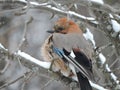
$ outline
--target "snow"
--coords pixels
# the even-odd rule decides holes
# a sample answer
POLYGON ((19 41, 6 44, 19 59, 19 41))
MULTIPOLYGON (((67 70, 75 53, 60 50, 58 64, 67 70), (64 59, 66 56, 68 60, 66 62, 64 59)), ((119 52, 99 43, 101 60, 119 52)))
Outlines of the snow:
MULTIPOLYGON (((120 24, 115 20, 111 19, 111 23, 114 31, 117 32, 119 32, 120 30, 120 24)), ((115 18, 110 14, 108 15, 112 18, 115 18)))
POLYGON ((21 52, 20 50, 16 53, 19 55, 27 59, 27 60, 32 62, 44 68, 49 69, 51 64, 52 63, 48 62, 41 61, 37 59, 36 59, 29 55, 24 52, 21 52))
POLYGON ((4 49, 5 49, 3 45, 0 43, 0 47, 4 49))
MULTIPOLYGON (((104 4, 103 0, 92 0, 90 1, 96 2, 102 4, 104 4)), ((39 3, 35 2, 31 2, 31 4, 35 5, 39 5, 39 3)), ((19 1, 27 3, 26 2, 28 1, 23 0, 19 0, 19 1)))
POLYGON ((18 0, 25 3, 27 3, 27 1, 23 0, 18 0))
POLYGON ((95 46, 96 48, 94 37, 93 35, 88 28, 85 29, 88 31, 85 31, 87 32, 82 35, 87 39, 85 40, 90 40, 92 43, 95 49, 95 46))
POLYGON ((85 19, 86 19, 86 17, 79 14, 72 11, 68 11, 68 14, 69 12, 72 16, 72 14, 82 18, 85 19))
POLYGON ((103 0, 90 0, 93 2, 99 3, 100 4, 104 4, 103 0))
POLYGON ((100 24, 96 21, 95 20, 91 21, 91 22, 95 24, 100 24))
POLYGON ((115 14, 116 17, 120 19, 120 15, 115 14))
POLYGON ((86 19, 90 21, 95 21, 95 18, 91 17, 86 17, 77 13, 76 13, 72 11, 68 11, 69 14, 74 15, 83 19, 86 19))
POLYGON ((109 90, 107 89, 106 89, 103 87, 90 81, 89 81, 92 87, 96 88, 98 90, 109 90))
POLYGON ((78 8, 77 4, 74 4, 74 6, 77 10, 78 8))
POLYGON ((4 50, 8 51, 8 49, 6 49, 0 42, 0 48, 4 49, 4 50))
MULTIPOLYGON (((67 11, 61 10, 55 7, 50 6, 52 5, 48 5, 48 3, 46 3, 40 4, 36 2, 30 2, 30 4, 38 6, 45 6, 46 4, 46 7, 50 8, 56 11, 58 11, 62 13, 67 13, 65 14, 69 13, 70 15, 74 15, 83 19, 86 19, 90 21, 93 21, 93 23, 97 23, 98 22, 94 20, 96 19, 92 17, 86 17, 77 13, 76 13, 72 11, 67 11)), ((18 0, 25 3, 28 3, 24 0, 18 0)))
POLYGON ((100 59, 102 64, 103 64, 107 61, 106 60, 105 56, 101 53, 99 53, 99 59, 100 59))
POLYGON ((39 3, 35 2, 29 2, 34 5, 39 5, 39 3))
POLYGON ((106 69, 109 73, 110 71, 111 73, 110 74, 113 80, 118 84, 119 84, 119 80, 117 80, 117 75, 116 77, 114 73, 112 73, 108 65, 107 63, 106 65, 106 69))
MULTIPOLYGON (((49 4, 47 3, 39 4, 38 2, 34 2, 30 1, 30 4, 38 6, 43 6, 49 4)), ((27 1, 23 0, 18 0, 25 3, 27 3, 27 1)))

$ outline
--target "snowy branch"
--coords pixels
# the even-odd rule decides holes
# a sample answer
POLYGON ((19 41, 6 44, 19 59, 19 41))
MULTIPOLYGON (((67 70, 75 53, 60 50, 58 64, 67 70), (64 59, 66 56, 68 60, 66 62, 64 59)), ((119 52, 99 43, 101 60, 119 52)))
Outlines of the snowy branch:
MULTIPOLYGON (((42 68, 48 71, 49 68, 51 63, 49 62, 40 61, 40 60, 34 58, 26 53, 19 51, 14 54, 11 55, 11 53, 10 55, 8 50, 4 48, 4 46, 0 44, 0 53, 1 53, 6 57, 10 56, 8 57, 12 59, 9 60, 15 60, 19 59, 23 65, 31 69, 33 69, 35 67, 42 68)), ((55 75, 57 76, 53 78, 57 79, 56 78, 66 84, 66 82, 69 82, 69 84, 75 80, 70 80, 72 79, 59 75, 61 74, 53 73, 55 74, 54 77, 55 75), (68 81, 64 81, 63 79, 64 78, 68 81)), ((92 86, 93 87, 99 90, 103 89, 101 90, 108 90, 104 88, 99 85, 92 82, 90 82, 92 86)))
MULTIPOLYGON (((77 13, 73 11, 69 11, 63 10, 53 6, 48 3, 44 3, 40 4, 36 2, 30 2, 31 6, 31 8, 37 8, 49 11, 57 14, 66 15, 66 16, 69 15, 73 16, 74 18, 79 19, 82 21, 91 21, 88 23, 96 24, 92 22, 95 21, 95 18, 91 17, 86 17, 77 13)), ((23 0, 18 0, 24 3, 27 3, 27 1, 23 0)))

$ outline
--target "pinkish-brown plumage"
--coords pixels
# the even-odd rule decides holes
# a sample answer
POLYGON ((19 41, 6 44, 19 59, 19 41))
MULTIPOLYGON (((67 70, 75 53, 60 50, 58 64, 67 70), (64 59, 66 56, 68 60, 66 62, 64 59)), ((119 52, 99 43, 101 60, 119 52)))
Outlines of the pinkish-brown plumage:
MULTIPOLYGON (((65 76, 70 77, 77 76, 80 84, 81 90, 92 90, 92 89, 88 80, 90 78, 92 78, 92 66, 91 59, 93 51, 92 47, 88 42, 83 36, 83 32, 82 31, 79 27, 74 21, 70 20, 65 17, 66 18, 61 18, 56 22, 55 23, 54 27, 54 31, 50 31, 48 32, 52 33, 45 41, 45 42, 42 47, 41 50, 42 55, 44 60, 50 62, 52 62, 54 59, 54 62, 52 66, 52 70, 56 72, 59 72, 65 76), (77 70, 79 72, 75 72, 70 66, 71 63, 67 61, 67 63, 66 64, 66 59, 64 57, 60 57, 58 53, 54 52, 53 48, 51 47, 57 48, 59 53, 59 50, 62 50, 63 52, 64 55, 69 57, 70 53, 72 52, 74 55, 73 60, 83 67, 84 69, 89 75, 86 76, 86 75, 82 73, 82 69, 81 71, 79 67, 79 71, 77 70)), ((75 65, 77 65, 76 63, 75 65)))

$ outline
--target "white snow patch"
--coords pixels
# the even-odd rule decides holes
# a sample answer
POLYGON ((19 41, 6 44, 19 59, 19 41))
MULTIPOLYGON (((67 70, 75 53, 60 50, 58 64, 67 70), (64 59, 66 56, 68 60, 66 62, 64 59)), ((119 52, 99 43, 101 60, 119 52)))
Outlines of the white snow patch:
POLYGON ((0 48, 5 49, 7 52, 8 48, 7 50, 0 42, 0 48))
POLYGON ((85 40, 90 40, 92 43, 95 49, 95 46, 96 48, 94 37, 93 35, 88 28, 85 29, 88 31, 85 31, 87 32, 82 35, 87 39, 85 40))
POLYGON ((30 2, 30 4, 37 5, 39 5, 39 3, 35 2, 30 2))
POLYGON ((92 0, 90 1, 96 2, 102 4, 104 4, 103 0, 92 0))
MULTIPOLYGON (((120 24, 115 20, 113 20, 111 19, 111 23, 114 31, 117 32, 119 32, 120 30, 120 24)), ((108 15, 112 18, 115 18, 110 14, 108 15)))
POLYGON ((18 0, 25 3, 27 3, 27 1, 25 0, 18 0))
POLYGON ((110 74, 113 80, 118 84, 119 84, 119 80, 117 80, 117 76, 113 73, 112 73, 107 63, 106 66, 106 70, 109 72, 111 72, 110 74))
POLYGON ((115 14, 116 17, 119 18, 120 18, 120 15, 115 14))
POLYGON ((4 49, 5 49, 3 45, 0 43, 0 47, 4 49))
POLYGON ((119 35, 119 41, 120 39, 120 33, 119 35))
MULTIPOLYGON (((43 6, 48 4, 49 3, 45 3, 39 4, 38 2, 34 2, 30 1, 30 4, 38 6, 43 6)), ((25 3, 27 3, 27 1, 25 0, 18 0, 25 3)))
POLYGON ((96 21, 95 20, 91 21, 91 22, 95 24, 100 24, 96 21))
MULTIPOLYGON (((36 2, 30 2, 30 4, 38 6, 42 6, 46 5, 46 7, 50 8, 57 11, 64 13, 69 13, 69 14, 77 16, 83 19, 86 19, 91 21, 95 21, 95 18, 91 17, 86 17, 77 13, 76 13, 72 11, 67 11, 61 10, 55 7, 50 6, 52 5, 48 5, 48 3, 46 3, 40 4, 36 2)), ((19 0, 22 2, 27 3, 25 0, 19 0)))
POLYGON ((96 88, 98 90, 109 90, 107 89, 106 89, 103 87, 90 81, 89 81, 92 87, 96 88))
POLYGON ((79 17, 83 19, 86 19, 91 21, 95 21, 95 18, 91 17, 86 17, 77 13, 76 13, 72 11, 68 11, 68 14, 69 12, 72 16, 72 14, 79 17))
POLYGON ((48 62, 41 61, 37 59, 36 59, 29 55, 24 52, 21 52, 20 50, 15 54, 17 54, 27 59, 27 60, 32 62, 44 68, 49 69, 51 64, 52 63, 48 62))
POLYGON ((48 3, 44 3, 40 4, 36 2, 30 2, 30 4, 38 6, 43 6, 48 5, 48 3))
POLYGON ((102 64, 103 64, 107 61, 106 60, 105 56, 101 53, 99 55, 99 59, 100 59, 102 64))
POLYGON ((74 4, 74 6, 77 10, 78 8, 77 4, 74 4))

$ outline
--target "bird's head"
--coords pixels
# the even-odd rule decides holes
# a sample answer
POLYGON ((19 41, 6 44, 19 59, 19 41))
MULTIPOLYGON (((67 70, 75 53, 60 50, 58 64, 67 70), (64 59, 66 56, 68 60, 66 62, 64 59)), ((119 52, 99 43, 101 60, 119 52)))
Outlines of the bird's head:
POLYGON ((54 33, 54 32, 57 33, 67 34, 70 33, 76 33, 81 32, 80 28, 79 27, 76 23, 71 20, 70 20, 65 17, 66 18, 61 18, 56 22, 55 22, 54 26, 53 30, 54 29, 53 31, 49 31, 47 32, 54 33))

